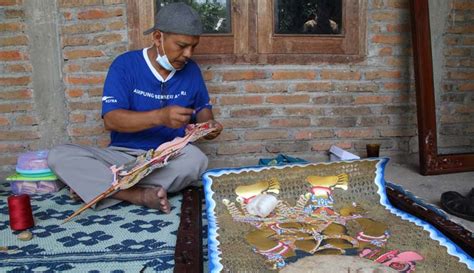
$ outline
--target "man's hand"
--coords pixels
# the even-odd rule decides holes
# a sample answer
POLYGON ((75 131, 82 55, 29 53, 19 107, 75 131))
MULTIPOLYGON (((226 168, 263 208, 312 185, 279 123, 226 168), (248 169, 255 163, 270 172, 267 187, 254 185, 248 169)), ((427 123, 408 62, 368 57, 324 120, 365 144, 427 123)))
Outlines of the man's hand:
POLYGON ((209 123, 211 128, 215 128, 215 130, 211 132, 204 137, 204 139, 209 140, 211 140, 219 136, 223 129, 223 126, 218 122, 214 120, 209 120, 209 123))
POLYGON ((184 126, 188 124, 190 120, 193 113, 193 109, 186 108, 178 106, 168 106, 159 110, 159 122, 160 124, 170 128, 179 128, 184 126))

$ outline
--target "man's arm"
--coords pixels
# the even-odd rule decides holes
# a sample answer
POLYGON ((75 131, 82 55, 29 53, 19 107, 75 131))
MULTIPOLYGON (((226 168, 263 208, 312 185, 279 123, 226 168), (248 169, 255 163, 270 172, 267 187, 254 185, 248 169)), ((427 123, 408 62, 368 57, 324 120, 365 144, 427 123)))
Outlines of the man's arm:
POLYGON ((206 122, 210 120, 214 120, 214 116, 212 110, 207 108, 203 108, 203 109, 199 111, 196 115, 196 121, 197 123, 201 123, 206 122))
POLYGON ((179 128, 189 123, 189 121, 194 110, 192 109, 176 106, 169 106, 162 109, 158 109, 149 111, 139 112, 121 109, 111 111, 104 115, 104 125, 107 130, 126 133, 130 133, 142 131, 154 127, 162 125, 171 128, 179 128))

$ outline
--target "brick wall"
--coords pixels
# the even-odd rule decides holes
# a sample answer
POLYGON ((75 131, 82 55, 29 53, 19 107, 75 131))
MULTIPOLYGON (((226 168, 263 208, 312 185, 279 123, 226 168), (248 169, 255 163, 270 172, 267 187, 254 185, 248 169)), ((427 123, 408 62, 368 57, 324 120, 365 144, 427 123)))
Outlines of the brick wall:
MULTIPOLYGON (((200 147, 210 156, 212 166, 238 166, 244 164, 255 164, 260 157, 269 157, 276 153, 285 153, 313 160, 327 160, 327 149, 334 144, 365 157, 365 143, 377 142, 382 144, 381 155, 400 158, 417 151, 416 114, 407 0, 370 0, 369 5, 367 31, 367 57, 363 62, 350 64, 282 65, 214 65, 201 67, 213 101, 217 119, 225 125, 225 131, 217 140, 199 142, 200 147)), ((109 139, 100 119, 100 110, 102 86, 108 66, 117 55, 128 49, 126 4, 124 0, 59 0, 58 4, 63 63, 64 99, 68 110, 64 115, 70 140, 76 143, 91 145, 106 146, 109 139)), ((0 117, 0 160, 3 170, 12 170, 17 154, 30 149, 50 148, 38 146, 38 133, 30 80, 31 68, 28 59, 28 38, 24 33, 23 0, 0 0, 0 56, 2 63, 0 117)))
POLYGON ((442 69, 442 79, 437 98, 439 105, 438 130, 440 153, 457 153, 474 152, 474 63, 473 59, 474 53, 474 3, 471 1, 453 1, 451 11, 447 16, 447 24, 443 41, 444 49, 443 48, 444 61, 442 67, 436 67, 433 69, 442 69))
POLYGON ((365 144, 372 142, 382 143, 382 155, 400 158, 417 150, 416 127, 416 113, 409 24, 408 1, 369 1, 368 22, 368 55, 365 62, 345 65, 337 64, 241 66, 206 66, 202 67, 219 118, 227 129, 219 142, 204 142, 201 146, 214 160, 214 165, 223 166, 246 164, 256 164, 257 158, 269 156, 273 153, 286 153, 312 160, 327 160, 326 152, 334 143, 365 157, 365 144))
POLYGON ((25 33, 25 14, 23 9, 21 0, 0 0, 0 165, 2 169, 7 169, 11 165, 16 163, 16 155, 25 150, 39 148, 34 144, 40 137, 37 126, 38 122, 33 101, 34 90, 31 89, 31 73, 32 69, 30 61, 29 50, 28 46, 29 38, 25 33))
POLYGON ((63 69, 65 86, 65 94, 68 110, 68 132, 71 137, 72 142, 85 145, 106 146, 110 140, 108 134, 104 129, 100 113, 102 86, 106 76, 107 70, 114 57, 127 50, 128 44, 126 18, 126 7, 123 0, 84 0, 80 1, 60 0, 59 10, 62 16, 61 29, 61 40, 64 63, 63 69))

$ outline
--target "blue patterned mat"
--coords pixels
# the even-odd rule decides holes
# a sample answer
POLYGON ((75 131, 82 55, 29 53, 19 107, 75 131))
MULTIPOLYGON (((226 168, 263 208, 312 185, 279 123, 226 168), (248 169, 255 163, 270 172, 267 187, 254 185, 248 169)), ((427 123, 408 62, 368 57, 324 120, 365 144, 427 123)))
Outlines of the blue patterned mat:
POLYGON ((65 224, 61 224, 64 219, 80 207, 81 203, 71 200, 66 189, 54 194, 31 195, 31 203, 35 220, 35 226, 29 230, 33 233, 33 239, 25 242, 20 240, 15 236, 20 232, 14 232, 10 229, 7 202, 7 198, 10 194, 9 183, 0 183, 0 272, 88 272, 172 272, 174 265, 174 253, 182 195, 177 195, 169 199, 172 206, 171 214, 167 215, 162 214, 155 210, 123 203, 107 209, 99 211, 88 210, 71 221, 65 224))

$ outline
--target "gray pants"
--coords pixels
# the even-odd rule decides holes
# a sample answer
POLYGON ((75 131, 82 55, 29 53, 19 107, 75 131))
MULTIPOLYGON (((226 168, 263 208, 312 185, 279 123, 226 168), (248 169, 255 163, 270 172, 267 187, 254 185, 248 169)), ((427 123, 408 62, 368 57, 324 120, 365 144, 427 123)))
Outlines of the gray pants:
MULTIPOLYGON (((130 161, 134 161, 137 156, 146 152, 142 150, 119 147, 98 148, 72 144, 67 144, 54 147, 48 154, 48 162, 49 166, 54 173, 86 202, 90 201, 110 187, 113 180, 113 175, 110 169, 112 165, 120 166, 130 161)), ((197 185, 199 179, 202 173, 206 170, 208 163, 207 156, 196 147, 189 144, 181 150, 181 155, 174 159, 170 160, 167 166, 155 170, 137 184, 144 186, 161 186, 168 192, 177 192, 190 185, 197 185)), ((97 204, 95 209, 102 209, 116 204, 122 201, 112 198, 107 198, 97 204)))

